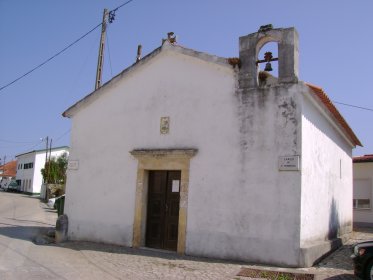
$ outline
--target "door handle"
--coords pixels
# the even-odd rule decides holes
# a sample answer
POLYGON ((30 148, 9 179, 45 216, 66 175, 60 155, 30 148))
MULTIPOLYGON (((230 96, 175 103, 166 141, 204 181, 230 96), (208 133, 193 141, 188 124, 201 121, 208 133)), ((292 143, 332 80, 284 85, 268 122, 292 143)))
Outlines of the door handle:
POLYGON ((166 202, 165 207, 165 212, 168 212, 168 206, 166 202))

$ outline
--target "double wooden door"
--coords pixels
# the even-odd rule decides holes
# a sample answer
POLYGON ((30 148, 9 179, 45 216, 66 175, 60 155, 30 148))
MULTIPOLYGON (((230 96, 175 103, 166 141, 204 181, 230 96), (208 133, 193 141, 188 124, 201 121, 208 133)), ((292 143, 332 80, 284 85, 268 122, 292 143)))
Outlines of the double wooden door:
POLYGON ((145 245, 148 247, 177 251, 178 227, 179 213, 180 191, 180 185, 181 171, 163 171, 149 171, 148 192, 147 217, 146 230, 146 238, 145 245))

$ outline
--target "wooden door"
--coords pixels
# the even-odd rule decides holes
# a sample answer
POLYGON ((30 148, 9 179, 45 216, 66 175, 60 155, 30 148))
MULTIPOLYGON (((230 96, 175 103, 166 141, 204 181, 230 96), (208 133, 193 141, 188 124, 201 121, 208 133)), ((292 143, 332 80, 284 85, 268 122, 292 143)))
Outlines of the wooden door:
POLYGON ((148 201, 147 210, 146 237, 146 246, 149 247, 177 251, 178 226, 180 193, 180 185, 181 171, 149 171, 148 201))

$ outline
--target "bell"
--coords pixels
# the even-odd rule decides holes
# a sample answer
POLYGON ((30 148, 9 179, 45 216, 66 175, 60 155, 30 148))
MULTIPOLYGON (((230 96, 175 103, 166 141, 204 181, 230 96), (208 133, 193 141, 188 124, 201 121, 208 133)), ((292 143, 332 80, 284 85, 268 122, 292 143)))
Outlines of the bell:
POLYGON ((265 67, 264 71, 267 71, 268 72, 273 70, 270 62, 267 62, 265 67))

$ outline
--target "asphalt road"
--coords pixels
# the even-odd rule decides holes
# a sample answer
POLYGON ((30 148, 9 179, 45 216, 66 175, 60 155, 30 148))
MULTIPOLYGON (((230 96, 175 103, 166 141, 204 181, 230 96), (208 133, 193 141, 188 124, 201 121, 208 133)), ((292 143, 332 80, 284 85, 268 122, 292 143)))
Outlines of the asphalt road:
POLYGON ((55 226, 56 219, 57 215, 54 210, 49 209, 45 204, 40 202, 39 198, 15 193, 7 193, 0 190, 0 280, 13 279, 21 280, 26 279, 30 280, 43 279, 111 279, 100 269, 93 264, 78 250, 68 249, 60 246, 50 245, 35 245, 35 239, 46 233, 55 226))

